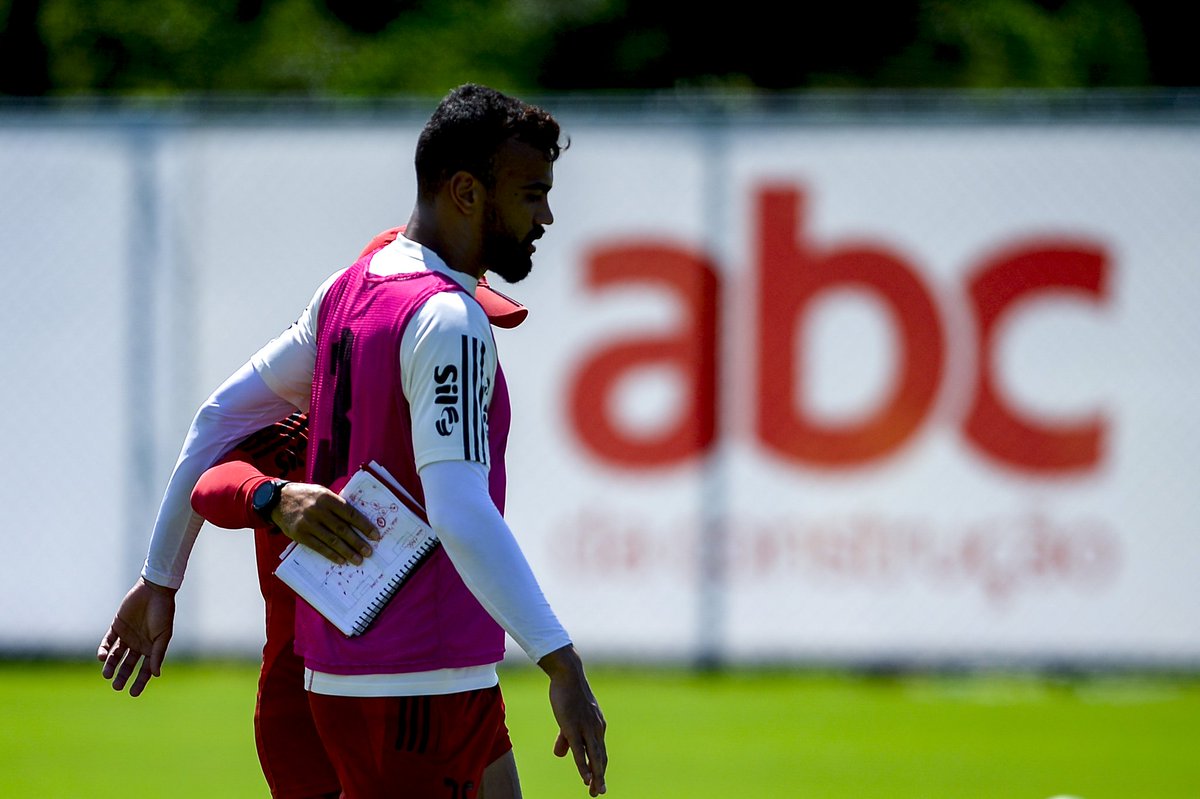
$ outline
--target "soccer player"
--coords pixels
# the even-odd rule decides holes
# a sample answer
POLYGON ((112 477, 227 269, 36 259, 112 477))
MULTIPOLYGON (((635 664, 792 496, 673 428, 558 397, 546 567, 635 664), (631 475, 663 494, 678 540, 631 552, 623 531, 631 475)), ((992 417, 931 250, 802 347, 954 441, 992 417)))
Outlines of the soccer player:
MULTIPOLYGON (((295 593, 272 573, 288 543, 294 539, 341 563, 369 552, 361 538, 377 538, 370 521, 328 488, 305 483, 308 416, 298 411, 250 435, 201 477, 190 497, 194 511, 210 523, 228 529, 253 528, 260 590, 264 599, 266 637, 255 708, 255 738, 260 764, 274 799, 302 799, 339 796, 341 792, 335 772, 317 736, 303 683, 303 663, 293 650, 295 593)), ((521 795, 510 748, 495 759, 485 771, 478 799, 504 799, 521 795)), ((525 307, 483 284, 477 287, 477 298, 494 326, 509 328, 518 326, 529 313, 525 307)), ((379 233, 360 253, 360 257, 391 243, 403 229, 402 225, 379 233)), ((101 643, 102 660, 107 658, 107 644, 101 643)))
MULTIPOLYGON (((331 547, 325 543, 330 527, 349 524, 366 537, 375 538, 370 522, 336 494, 323 487, 304 483, 308 417, 298 412, 251 435, 201 477, 192 494, 192 507, 208 522, 226 529, 253 528, 259 581, 266 609, 266 639, 255 707, 255 740, 260 763, 273 799, 335 799, 342 793, 337 777, 316 731, 304 686, 304 664, 294 651, 295 593, 272 573, 287 545, 294 539, 322 552, 331 560, 344 562, 348 555, 343 541, 331 547)), ((505 799, 521 796, 510 742, 506 737, 484 773, 477 799, 505 799)))
MULTIPOLYGON (((303 602, 297 606, 297 636, 317 726, 347 796, 387 796, 391 787, 404 784, 418 797, 452 789, 466 795, 473 791, 503 728, 503 705, 495 672, 506 630, 550 677, 550 701, 560 732, 553 751, 561 757, 570 752, 591 796, 605 792, 605 723, 573 646, 546 601, 501 514, 505 479, 503 460, 509 413, 507 392, 486 317, 471 295, 486 269, 514 282, 529 273, 535 241, 552 221, 547 197, 559 148, 559 126, 546 112, 484 87, 465 85, 446 97, 426 125, 417 147, 418 199, 405 235, 323 283, 301 319, 225 382, 197 415, 163 503, 168 515, 176 482, 189 486, 188 473, 284 402, 311 407, 310 477, 336 490, 360 460, 377 459, 424 503, 442 545, 364 635, 346 639, 303 602)), ((124 683, 143 654, 151 658, 137 677, 142 687, 159 666, 169 628, 155 627, 151 608, 134 606, 124 623, 131 637, 106 670, 124 683)), ((157 524, 145 572, 174 565, 188 538, 172 524, 173 546, 160 545, 157 524)))

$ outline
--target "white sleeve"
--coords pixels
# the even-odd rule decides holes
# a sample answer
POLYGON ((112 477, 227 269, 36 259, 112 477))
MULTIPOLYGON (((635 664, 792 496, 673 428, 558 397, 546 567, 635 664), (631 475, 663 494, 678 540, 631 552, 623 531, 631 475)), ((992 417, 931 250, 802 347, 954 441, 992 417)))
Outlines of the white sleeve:
POLYGON ((551 652, 570 644, 571 640, 549 605, 518 543, 490 497, 487 470, 482 464, 461 460, 433 462, 420 470, 428 517, 453 565, 470 591, 490 614, 535 662, 551 652))
POLYGON ((245 437, 294 411, 292 404, 278 396, 256 373, 248 362, 240 368, 217 389, 200 408, 194 418, 165 491, 154 526, 142 575, 157 584, 177 589, 182 582, 187 562, 203 520, 191 509, 191 492, 204 472, 245 437))
POLYGON ((446 291, 434 295, 423 304, 407 325, 400 344, 401 386, 410 405, 414 459, 418 470, 430 463, 443 460, 467 460, 489 465, 487 410, 490 406, 497 365, 494 343, 486 315, 476 302, 460 292, 446 291))
POLYGON ((196 413, 164 493, 153 529, 142 575, 151 582, 173 588, 181 586, 189 556, 203 521, 190 507, 191 493, 203 473, 242 439, 298 409, 308 411, 312 377, 316 354, 316 333, 320 304, 332 284, 346 270, 338 270, 317 289, 305 312, 282 334, 266 344, 215 391, 196 413))
POLYGON ((309 409, 312 375, 315 364, 318 322, 320 305, 333 283, 346 270, 342 269, 333 274, 318 288, 301 316, 280 335, 261 348, 251 359, 254 369, 272 391, 299 409, 305 411, 309 409))

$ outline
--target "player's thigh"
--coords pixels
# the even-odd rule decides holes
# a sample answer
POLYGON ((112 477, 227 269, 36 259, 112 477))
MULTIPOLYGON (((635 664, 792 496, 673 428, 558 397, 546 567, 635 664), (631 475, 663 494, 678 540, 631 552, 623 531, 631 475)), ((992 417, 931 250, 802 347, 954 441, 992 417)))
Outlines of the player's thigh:
POLYGON ((513 751, 510 749, 494 761, 485 769, 477 799, 521 799, 522 795, 513 751))

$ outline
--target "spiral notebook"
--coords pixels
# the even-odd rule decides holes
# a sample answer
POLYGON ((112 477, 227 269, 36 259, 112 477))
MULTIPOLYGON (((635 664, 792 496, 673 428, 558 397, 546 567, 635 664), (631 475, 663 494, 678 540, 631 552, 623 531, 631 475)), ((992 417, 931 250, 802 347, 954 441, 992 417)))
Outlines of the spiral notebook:
POLYGON ((381 541, 372 542, 374 553, 357 566, 351 563, 337 565, 311 549, 293 542, 283 553, 275 574, 348 637, 363 633, 404 583, 437 548, 439 543, 420 506, 384 468, 373 461, 362 466, 345 485, 340 494, 376 525, 382 535, 381 541))

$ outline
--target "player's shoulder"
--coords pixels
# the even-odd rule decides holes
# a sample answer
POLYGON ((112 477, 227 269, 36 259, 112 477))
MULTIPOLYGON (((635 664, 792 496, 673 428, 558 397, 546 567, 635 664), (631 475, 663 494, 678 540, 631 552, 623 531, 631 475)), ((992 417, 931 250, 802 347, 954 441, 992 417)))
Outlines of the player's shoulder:
POLYGON ((345 276, 349 270, 349 267, 344 267, 336 270, 323 280, 317 287, 310 302, 310 308, 319 307, 336 283, 345 276))
POLYGON ((416 312, 416 320, 420 326, 435 330, 441 330, 479 335, 490 330, 490 324, 485 313, 477 301, 463 290, 448 289, 431 294, 416 312))

